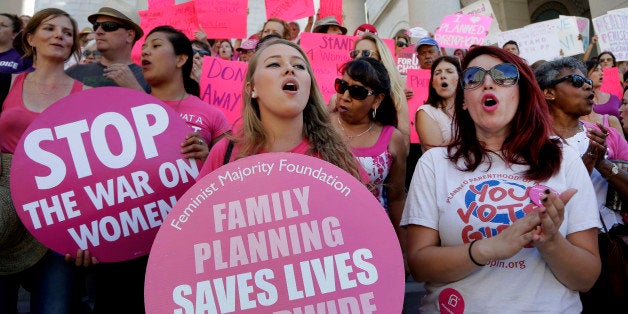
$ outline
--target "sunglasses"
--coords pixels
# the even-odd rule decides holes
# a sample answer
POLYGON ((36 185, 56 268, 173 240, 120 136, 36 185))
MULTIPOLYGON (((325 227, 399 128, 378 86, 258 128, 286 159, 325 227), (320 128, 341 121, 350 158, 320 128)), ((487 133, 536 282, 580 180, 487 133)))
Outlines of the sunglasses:
POLYGON ((94 33, 100 27, 102 27, 103 31, 108 32, 112 32, 117 30, 120 28, 126 29, 130 29, 131 28, 123 24, 111 21, 106 21, 104 22, 97 22, 93 23, 93 27, 94 33))
POLYGON ((351 98, 358 100, 363 100, 369 96, 374 94, 375 92, 366 88, 362 86, 356 85, 350 85, 345 81, 339 78, 336 78, 334 86, 337 93, 344 94, 348 90, 351 98))
POLYGON ((210 54, 210 52, 206 50, 200 49, 202 50, 193 49, 193 53, 196 54, 198 53, 200 56, 209 56, 210 54))
POLYGON ((397 41, 396 44, 397 47, 408 47, 408 43, 407 43, 403 41, 397 41))
POLYGON ((569 80, 570 80, 573 86, 577 88, 578 88, 582 87, 585 83, 593 87, 593 83, 592 79, 588 78, 575 74, 571 74, 566 76, 559 79, 554 80, 550 82, 548 87, 552 87, 564 81, 569 80))
POLYGON ((377 52, 373 50, 354 50, 349 52, 351 58, 354 59, 359 56, 360 56, 364 58, 369 57, 373 57, 377 52))
POLYGON ((495 66, 489 70, 486 70, 480 67, 469 67, 463 71, 463 79, 462 81, 463 89, 467 90, 474 89, 482 85, 485 79, 486 74, 489 74, 495 83, 501 86, 512 86, 518 84, 519 72, 516 66, 510 63, 503 63, 495 66))

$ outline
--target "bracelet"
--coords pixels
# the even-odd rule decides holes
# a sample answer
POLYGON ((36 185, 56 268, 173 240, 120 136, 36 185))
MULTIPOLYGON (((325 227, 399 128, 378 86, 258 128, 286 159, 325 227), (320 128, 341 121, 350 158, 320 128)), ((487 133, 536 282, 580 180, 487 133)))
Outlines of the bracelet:
POLYGON ((469 256, 471 261, 476 265, 482 267, 487 265, 485 264, 481 264, 479 263, 473 258, 471 250, 473 245, 477 240, 472 240, 469 246, 468 253, 469 256))

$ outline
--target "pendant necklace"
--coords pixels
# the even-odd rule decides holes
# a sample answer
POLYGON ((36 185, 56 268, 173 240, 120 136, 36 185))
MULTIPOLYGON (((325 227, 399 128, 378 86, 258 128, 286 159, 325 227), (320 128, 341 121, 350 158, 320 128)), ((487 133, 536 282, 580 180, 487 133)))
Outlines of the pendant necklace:
POLYGON ((368 128, 364 131, 356 135, 348 135, 338 115, 337 118, 337 119, 340 126, 342 130, 344 135, 350 140, 361 136, 369 132, 372 128, 374 124, 373 121, 370 121, 370 124, 368 128))

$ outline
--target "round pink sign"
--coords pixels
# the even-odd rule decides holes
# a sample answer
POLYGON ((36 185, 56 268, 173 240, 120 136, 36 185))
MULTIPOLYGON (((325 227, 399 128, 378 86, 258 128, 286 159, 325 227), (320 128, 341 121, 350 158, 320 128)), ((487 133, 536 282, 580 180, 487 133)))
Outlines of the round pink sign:
POLYGON ((404 293, 404 268, 400 246, 388 216, 370 192, 356 179, 332 164, 309 156, 287 153, 269 153, 249 157, 227 164, 201 179, 183 195, 159 231, 149 257, 145 287, 145 304, 147 313, 222 313, 237 312, 260 313, 401 313, 404 293))
POLYGON ((102 262, 112 262, 132 259, 148 254, 157 231, 176 201, 194 182, 199 170, 198 161, 185 159, 180 153, 180 144, 191 130, 175 111, 155 97, 131 89, 115 87, 103 87, 72 94, 60 100, 41 113, 26 130, 16 148, 11 169, 11 191, 16 210, 25 226, 41 243, 62 254, 76 254, 77 249, 85 249, 102 262))

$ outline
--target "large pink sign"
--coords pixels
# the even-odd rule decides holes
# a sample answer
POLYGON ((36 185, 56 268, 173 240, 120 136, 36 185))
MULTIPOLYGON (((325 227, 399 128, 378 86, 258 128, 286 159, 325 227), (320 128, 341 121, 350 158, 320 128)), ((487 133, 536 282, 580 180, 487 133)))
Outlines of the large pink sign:
POLYGON ((202 26, 208 38, 246 38, 247 18, 247 11, 248 1, 236 0, 223 0, 219 1, 207 0, 194 0, 195 8, 198 21, 202 26))
POLYGON ((451 48, 458 48, 467 49, 472 45, 483 45, 491 25, 492 19, 490 16, 475 14, 453 14, 444 17, 443 21, 435 33, 435 39, 439 44, 440 47, 451 48))
POLYGON ((205 56, 203 62, 202 72, 200 80, 200 98, 211 105, 215 106, 225 114, 232 128, 241 117, 243 104, 242 95, 242 90, 247 70, 247 63, 239 61, 229 61, 218 58, 205 56))
POLYGON ((147 313, 309 313, 401 313, 404 293, 404 272, 403 259, 395 232, 385 211, 362 183, 337 167, 314 157, 288 153, 268 153, 249 157, 227 164, 199 180, 182 198, 172 211, 158 234, 149 257, 145 287, 145 303, 147 313))
POLYGON ((430 70, 425 69, 410 69, 407 71, 406 84, 406 88, 413 90, 413 97, 408 100, 408 109, 411 131, 411 143, 419 143, 419 137, 415 130, 415 114, 419 107, 423 105, 427 101, 429 90, 429 83, 431 75, 430 70))
POLYGON ((314 15, 314 0, 302 0, 298 1, 290 0, 265 0, 266 14, 267 19, 273 18, 273 17, 282 19, 286 21, 293 21, 302 18, 312 16, 314 15))
POLYGON ((11 191, 16 210, 25 226, 41 243, 58 252, 75 254, 78 248, 88 250, 102 262, 113 262, 131 259, 148 254, 153 240, 160 226, 181 195, 193 184, 199 171, 198 161, 185 159, 180 153, 180 144, 191 130, 176 112, 156 98, 138 91, 117 87, 102 87, 88 90, 65 97, 44 111, 25 131, 14 154, 11 172, 11 191))
POLYGON ((601 91, 615 95, 621 99, 623 98, 623 89, 622 84, 620 80, 619 74, 619 70, 616 66, 611 68, 602 68, 604 74, 602 84, 600 88, 601 91))

